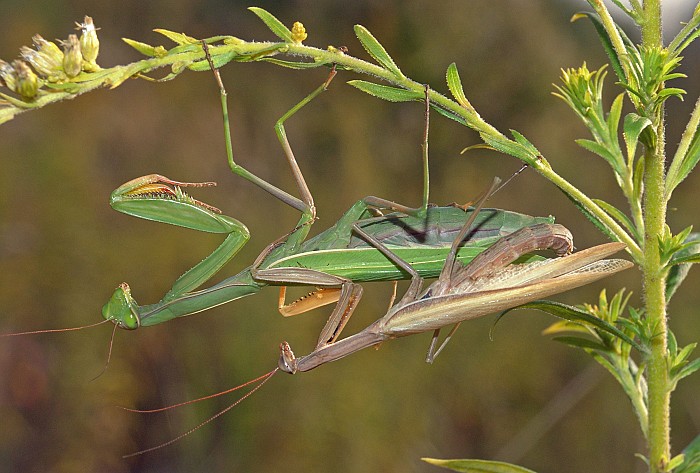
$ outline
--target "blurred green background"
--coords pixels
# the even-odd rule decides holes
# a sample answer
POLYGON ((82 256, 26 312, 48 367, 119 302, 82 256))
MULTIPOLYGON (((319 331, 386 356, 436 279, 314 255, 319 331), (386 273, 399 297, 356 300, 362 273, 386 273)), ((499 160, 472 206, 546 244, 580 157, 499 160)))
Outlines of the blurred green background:
MULTIPOLYGON (((587 357, 539 335, 552 319, 540 313, 518 311, 499 324, 494 341, 488 340, 493 316, 465 324, 432 367, 423 362, 430 335, 406 338, 294 377, 280 375, 231 412, 171 447, 124 461, 122 455, 169 440, 236 400, 234 395, 161 414, 142 415, 123 412, 114 406, 160 407, 226 389, 274 368, 280 342, 287 339, 299 354, 311 348, 327 310, 285 320, 276 311, 276 289, 269 288, 262 293, 195 316, 136 331, 116 333, 112 362, 105 374, 93 381, 105 362, 111 325, 80 332, 0 339, 0 470, 17 472, 244 471, 437 472, 419 457, 497 459, 518 462, 540 472, 643 472, 643 463, 632 455, 645 449, 633 413, 619 386, 587 357), (572 410, 537 434, 530 423, 550 410, 552 401, 572 410)), ((221 238, 124 216, 109 209, 109 192, 128 179, 154 172, 182 181, 218 180, 219 187, 194 194, 249 225, 253 238, 218 280, 248 265, 265 245, 295 225, 297 213, 231 173, 226 166, 218 94, 211 74, 187 72, 169 84, 129 81, 114 91, 102 90, 20 117, 0 127, 0 333, 87 324, 101 320, 100 309, 118 283, 128 280, 139 303, 155 303, 178 276, 217 246, 221 238)), ((407 75, 445 92, 444 69, 456 61, 469 98, 484 118, 500 129, 516 128, 534 142, 560 172, 590 194, 623 206, 607 166, 572 143, 586 132, 563 103, 549 95, 562 67, 601 65, 606 61, 590 23, 568 23, 571 14, 586 7, 585 1, 330 1, 258 1, 286 24, 301 19, 309 32, 308 45, 347 45, 351 54, 366 57, 351 28, 362 23, 381 41, 407 75)), ((356 76, 342 72, 325 94, 287 123, 289 136, 320 211, 316 231, 327 227, 356 199, 371 193, 414 205, 420 201, 422 104, 385 104, 343 84, 356 76)), ((228 34, 251 40, 274 39, 265 26, 238 1, 125 1, 117 2, 5 0, 0 4, 0 56, 9 62, 36 32, 49 39, 64 38, 87 13, 100 29, 102 67, 140 59, 119 37, 159 44, 167 41, 150 30, 161 27, 199 37, 228 34)), ((266 64, 230 64, 221 71, 230 96, 236 159, 270 182, 296 193, 273 130, 274 121, 326 78, 323 70, 293 71, 266 64)), ((521 165, 513 159, 482 150, 460 155, 460 149, 478 142, 474 133, 434 113, 431 125, 432 202, 468 201, 496 175, 507 177, 521 165)), ((579 249, 605 241, 553 186, 528 170, 493 198, 493 206, 539 215, 553 215, 575 233, 579 249)), ((677 451, 700 431, 698 375, 679 386, 673 398, 673 441, 677 451)), ((692 273, 670 306, 671 325, 683 345, 699 338, 697 273, 692 273)), ((668 140, 671 155, 698 93, 698 45, 687 51, 682 70, 692 78, 679 84, 690 92, 687 102, 670 101, 668 140)), ((676 190, 668 220, 676 231, 695 222, 697 173, 676 190)), ((390 284, 371 284, 346 333, 354 333, 385 312, 390 284)), ((637 272, 605 280, 610 296, 623 286, 639 294, 637 272)), ((596 302, 601 283, 556 298, 569 303, 596 302)), ((610 76, 606 83, 608 100, 617 94, 610 76)), ((693 1, 677 5, 692 10, 693 1)))

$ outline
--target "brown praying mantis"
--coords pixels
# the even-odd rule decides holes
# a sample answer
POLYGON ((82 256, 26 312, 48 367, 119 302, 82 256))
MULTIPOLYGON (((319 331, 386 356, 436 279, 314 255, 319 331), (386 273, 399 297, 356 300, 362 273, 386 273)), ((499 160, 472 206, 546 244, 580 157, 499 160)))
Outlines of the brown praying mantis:
POLYGON ((314 351, 297 359, 286 341, 280 345, 279 368, 288 373, 308 371, 321 365, 344 357, 364 348, 376 345, 390 339, 434 330, 426 361, 432 362, 444 347, 458 326, 464 321, 507 309, 585 285, 633 266, 631 262, 621 259, 603 259, 625 248, 624 243, 606 243, 573 254, 573 236, 563 225, 546 223, 525 227, 502 238, 466 265, 456 260, 455 255, 461 243, 468 233, 478 211, 499 183, 497 178, 488 192, 480 200, 474 212, 466 222, 453 242, 439 277, 422 292, 423 279, 412 266, 395 254, 378 240, 355 225, 354 230, 393 262, 411 275, 411 282, 403 297, 382 317, 357 334, 338 341, 340 330, 348 320, 330 320, 322 332, 314 351), (510 264, 524 254, 543 249, 552 249, 560 258, 515 265, 510 264), (439 348, 435 349, 440 329, 450 325, 455 325, 439 348))

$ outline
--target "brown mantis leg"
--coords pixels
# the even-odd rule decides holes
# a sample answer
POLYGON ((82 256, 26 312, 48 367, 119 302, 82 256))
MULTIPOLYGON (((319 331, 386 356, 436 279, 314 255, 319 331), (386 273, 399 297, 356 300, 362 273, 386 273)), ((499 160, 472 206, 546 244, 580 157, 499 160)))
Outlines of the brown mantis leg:
MULTIPOLYGON (((417 299, 423 284, 423 280, 414 269, 411 265, 389 250, 384 244, 365 232, 355 223, 354 230, 398 266, 408 272, 412 277, 411 285, 398 303, 399 305, 403 305, 417 299)), ((453 275, 456 266, 463 267, 456 259, 456 254, 469 229, 472 225, 476 217, 488 198, 491 196, 498 187, 500 179, 496 178, 485 194, 479 199, 473 212, 465 223, 460 232, 454 241, 443 268, 442 274, 453 275)), ((440 331, 440 329, 436 329, 433 334, 426 358, 426 362, 431 363, 434 359, 443 349, 460 324, 458 322, 451 330, 446 338, 437 350, 435 350, 440 331)))
MULTIPOLYGON (((362 294, 362 288, 349 280, 318 271, 302 268, 261 268, 264 261, 271 252, 287 240, 283 237, 267 247, 256 260, 252 271, 254 278, 270 283, 315 285, 323 290, 319 292, 313 292, 301 300, 295 301, 288 305, 284 303, 285 289, 281 291, 278 307, 283 315, 293 315, 338 301, 318 339, 317 347, 332 343, 337 339, 355 308, 362 294), (340 290, 334 290, 339 286, 340 290)), ((368 209, 389 210, 409 215, 425 215, 428 205, 428 167, 429 97, 429 88, 425 86, 425 125, 422 148, 423 149, 424 183, 423 203, 421 207, 413 208, 385 199, 374 196, 365 197, 341 218, 336 225, 339 229, 348 228, 347 234, 348 240, 353 232, 365 234, 357 224, 366 224, 385 217, 370 218, 359 220, 360 216, 368 209)), ((411 274, 416 272, 408 264, 404 263, 401 267, 411 274)), ((285 151, 291 163, 296 162, 286 146, 285 151)), ((295 177, 297 173, 302 180, 300 170, 296 166, 295 177)))

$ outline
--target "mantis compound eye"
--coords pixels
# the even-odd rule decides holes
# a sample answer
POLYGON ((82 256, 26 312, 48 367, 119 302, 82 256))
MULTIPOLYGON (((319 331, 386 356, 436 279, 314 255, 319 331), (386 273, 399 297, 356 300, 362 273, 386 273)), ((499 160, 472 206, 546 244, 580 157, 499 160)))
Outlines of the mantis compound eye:
POLYGON ((281 370, 290 374, 295 374, 297 370, 297 364, 296 359, 293 352, 291 348, 287 342, 282 342, 280 345, 280 356, 279 360, 278 365, 281 370))

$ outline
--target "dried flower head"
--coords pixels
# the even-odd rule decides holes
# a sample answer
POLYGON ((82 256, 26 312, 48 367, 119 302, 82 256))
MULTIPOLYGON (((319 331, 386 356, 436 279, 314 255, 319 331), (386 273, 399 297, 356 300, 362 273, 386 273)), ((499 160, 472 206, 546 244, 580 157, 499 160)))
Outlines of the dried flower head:
POLYGON ((62 43, 64 50, 63 68, 66 75, 71 78, 76 77, 81 72, 83 59, 82 56, 80 42, 76 34, 70 34, 67 41, 63 41, 62 43))
POLYGON ((20 53, 23 59, 29 63, 39 75, 51 82, 57 82, 66 78, 63 68, 63 64, 64 54, 56 44, 46 40, 39 35, 34 35, 33 40, 36 50, 24 46, 20 49, 20 53))
POLYGON ((99 29, 94 26, 93 19, 86 15, 83 23, 76 23, 77 27, 81 30, 80 43, 82 55, 85 62, 82 67, 88 72, 92 72, 100 69, 96 62, 99 51, 99 42, 96 31, 99 29))
POLYGON ((39 88, 38 77, 24 61, 16 60, 12 63, 17 79, 17 87, 16 92, 20 94, 25 99, 31 99, 35 97, 39 88))

